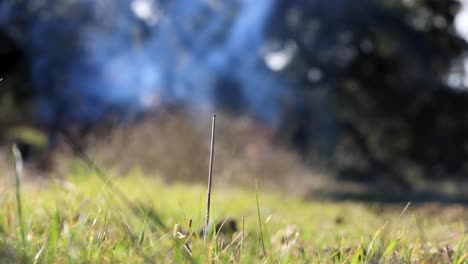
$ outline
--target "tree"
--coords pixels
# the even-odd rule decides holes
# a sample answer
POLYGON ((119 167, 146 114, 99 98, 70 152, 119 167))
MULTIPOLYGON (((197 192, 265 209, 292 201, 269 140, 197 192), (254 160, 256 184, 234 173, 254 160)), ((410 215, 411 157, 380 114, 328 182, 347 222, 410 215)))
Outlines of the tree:
POLYGON ((300 109, 288 111, 286 120, 296 119, 294 130, 287 122, 283 130, 290 135, 290 141, 302 150, 305 155, 318 152, 327 157, 342 177, 366 180, 387 177, 409 188, 412 181, 420 177, 442 178, 451 176, 462 177, 468 168, 465 163, 468 157, 468 126, 466 113, 468 109, 468 94, 449 87, 446 80, 449 72, 466 47, 466 43, 455 32, 454 19, 459 3, 455 1, 422 0, 418 1, 309 1, 307 5, 300 1, 282 2, 272 22, 272 41, 283 43, 292 42, 297 48, 296 55, 283 73, 299 83, 298 92, 304 100, 300 109))

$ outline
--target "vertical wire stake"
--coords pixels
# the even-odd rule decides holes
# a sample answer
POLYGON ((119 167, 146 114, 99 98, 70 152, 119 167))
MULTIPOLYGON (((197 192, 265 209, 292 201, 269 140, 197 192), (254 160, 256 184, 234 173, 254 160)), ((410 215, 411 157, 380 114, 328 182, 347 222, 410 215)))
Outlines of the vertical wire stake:
POLYGON ((207 196, 206 211, 206 220, 203 235, 204 242, 206 243, 206 239, 209 227, 210 207, 211 196, 212 180, 212 171, 213 165, 214 149, 215 137, 215 133, 216 115, 214 114, 213 113, 212 124, 211 138, 210 155, 209 167, 208 184, 207 196))

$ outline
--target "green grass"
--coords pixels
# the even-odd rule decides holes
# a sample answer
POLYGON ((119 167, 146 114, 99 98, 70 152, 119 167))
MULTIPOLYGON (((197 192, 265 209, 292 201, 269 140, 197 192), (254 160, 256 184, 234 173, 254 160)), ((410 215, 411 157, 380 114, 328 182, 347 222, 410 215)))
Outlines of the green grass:
POLYGON ((124 199, 111 190, 92 172, 77 166, 72 174, 64 181, 51 180, 41 184, 21 185, 22 219, 18 217, 18 206, 15 188, 5 187, 0 189, 0 263, 239 263, 466 263, 468 259, 464 226, 466 219, 466 209, 462 207, 442 209, 431 213, 423 207, 418 209, 412 205, 401 217, 400 212, 406 205, 386 206, 348 202, 305 201, 282 194, 262 192, 261 182, 258 191, 248 191, 240 189, 214 186, 212 200, 212 219, 219 224, 226 217, 234 219, 238 230, 234 232, 224 227, 219 233, 213 232, 204 244, 199 231, 204 223, 206 190, 204 186, 183 184, 165 185, 153 177, 146 177, 135 171, 126 176, 109 180, 129 199, 124 199), (27 237, 22 241, 22 231, 27 237), (245 215, 245 227, 242 219, 245 215))

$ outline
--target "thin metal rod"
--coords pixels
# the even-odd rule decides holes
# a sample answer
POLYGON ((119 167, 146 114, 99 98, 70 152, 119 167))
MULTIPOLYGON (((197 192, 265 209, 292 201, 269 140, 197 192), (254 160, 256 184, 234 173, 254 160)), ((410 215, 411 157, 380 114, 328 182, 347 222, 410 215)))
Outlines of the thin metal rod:
POLYGON ((215 132, 216 116, 217 115, 213 114, 212 123, 211 139, 210 156, 209 166, 208 185, 207 195, 206 214, 206 220, 203 235, 204 242, 206 242, 206 239, 208 231, 209 226, 210 208, 211 197, 212 181, 212 174, 213 162, 214 152, 215 136, 215 132))

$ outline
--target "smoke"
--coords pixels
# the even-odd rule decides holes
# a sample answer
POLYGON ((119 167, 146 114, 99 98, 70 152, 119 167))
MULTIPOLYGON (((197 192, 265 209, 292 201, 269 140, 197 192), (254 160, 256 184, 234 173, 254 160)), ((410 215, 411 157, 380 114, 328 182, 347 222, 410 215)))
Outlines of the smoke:
MULTIPOLYGON (((165 1, 149 0, 74 0, 46 1, 25 0, 21 1, 5 0, 0 3, 0 28, 7 31, 24 48, 30 68, 30 76, 38 95, 37 106, 37 116, 46 123, 63 122, 95 122, 114 110, 127 116, 173 104, 205 109, 224 108, 253 115, 272 124, 279 122, 282 101, 291 96, 288 81, 274 73, 264 61, 269 56, 266 24, 272 15, 277 0, 238 1, 218 0, 165 1)), ((283 60, 283 66, 288 62, 283 60)))

